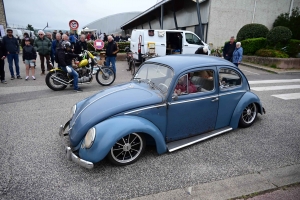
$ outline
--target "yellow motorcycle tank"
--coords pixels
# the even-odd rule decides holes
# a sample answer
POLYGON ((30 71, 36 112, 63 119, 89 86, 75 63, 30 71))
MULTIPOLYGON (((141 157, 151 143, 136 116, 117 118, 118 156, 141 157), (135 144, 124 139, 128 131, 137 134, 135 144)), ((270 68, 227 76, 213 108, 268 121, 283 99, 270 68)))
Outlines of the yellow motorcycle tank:
POLYGON ((79 66, 79 67, 83 67, 88 65, 88 59, 84 59, 80 61, 79 66))

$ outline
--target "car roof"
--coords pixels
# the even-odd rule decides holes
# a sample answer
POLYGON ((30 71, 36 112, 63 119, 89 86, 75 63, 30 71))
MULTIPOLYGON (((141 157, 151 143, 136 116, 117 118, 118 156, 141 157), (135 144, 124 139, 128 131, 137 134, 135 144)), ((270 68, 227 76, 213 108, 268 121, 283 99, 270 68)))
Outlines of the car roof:
POLYGON ((213 56, 202 55, 196 54, 183 54, 179 55, 171 55, 160 57, 153 58, 146 61, 147 62, 152 62, 159 63, 170 66, 174 69, 175 74, 177 74, 194 67, 199 67, 220 66, 224 66, 229 65, 233 67, 234 67, 232 63, 224 59, 213 56))

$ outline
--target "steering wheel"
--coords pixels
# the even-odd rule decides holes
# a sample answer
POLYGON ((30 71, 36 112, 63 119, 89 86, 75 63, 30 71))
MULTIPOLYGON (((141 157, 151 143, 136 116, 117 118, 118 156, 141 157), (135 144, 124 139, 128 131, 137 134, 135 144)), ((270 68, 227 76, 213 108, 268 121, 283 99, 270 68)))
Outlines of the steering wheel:
POLYGON ((168 90, 168 86, 166 84, 162 83, 161 82, 158 86, 163 90, 161 91, 167 91, 168 90), (162 86, 166 88, 166 90, 164 90, 159 86, 162 86))

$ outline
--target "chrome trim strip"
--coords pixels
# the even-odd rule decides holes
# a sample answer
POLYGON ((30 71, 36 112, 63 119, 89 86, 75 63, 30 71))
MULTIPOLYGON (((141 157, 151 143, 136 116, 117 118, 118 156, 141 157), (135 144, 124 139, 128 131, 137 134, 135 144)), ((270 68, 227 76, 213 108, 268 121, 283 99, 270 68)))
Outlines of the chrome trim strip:
POLYGON ((139 109, 133 110, 134 111, 125 112, 124 115, 126 115, 137 112, 149 109, 153 108, 164 107, 167 105, 165 104, 159 104, 161 105, 150 106, 139 109))
POLYGON ((197 98, 189 100, 184 100, 176 102, 168 103, 168 105, 172 105, 184 103, 196 101, 207 99, 211 98, 215 98, 219 96, 218 95, 214 95, 212 96, 205 97, 199 98, 197 98))
POLYGON ((220 94, 219 95, 219 96, 223 96, 231 94, 239 93, 244 92, 246 92, 246 90, 240 90, 238 91, 228 92, 220 94))
POLYGON ((123 90, 126 89, 130 88, 132 86, 130 85, 127 87, 125 87, 115 91, 109 93, 103 96, 101 96, 88 104, 87 106, 82 109, 75 119, 72 125, 71 124, 71 128, 72 128, 75 122, 81 113, 88 107, 92 104, 100 99, 112 94, 123 90))
POLYGON ((172 152, 181 148, 191 145, 196 143, 210 138, 221 134, 229 131, 233 130, 233 128, 229 128, 227 129, 226 129, 222 131, 216 133, 205 137, 191 142, 185 144, 172 149, 169 149, 169 152, 172 152))

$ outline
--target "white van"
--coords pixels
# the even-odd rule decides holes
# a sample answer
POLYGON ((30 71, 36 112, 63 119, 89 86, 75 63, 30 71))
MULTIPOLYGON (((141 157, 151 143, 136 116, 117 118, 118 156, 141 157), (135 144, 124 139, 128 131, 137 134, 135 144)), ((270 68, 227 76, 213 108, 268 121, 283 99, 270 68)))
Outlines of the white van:
MULTIPOLYGON (((205 43, 194 33, 189 31, 181 30, 154 30, 140 29, 136 29, 132 31, 130 43, 130 49, 133 53, 133 57, 136 61, 140 62, 144 61, 143 60, 142 56, 147 53, 154 54, 152 55, 162 56, 174 54, 195 54, 195 51, 200 47, 206 46, 209 49, 209 46, 205 43)), ((210 54, 210 49, 207 53, 210 54)))
POLYGON ((18 39, 20 40, 23 39, 23 35, 22 31, 18 29, 8 28, 7 27, 6 32, 7 34, 7 29, 11 29, 13 32, 13 36, 18 39))

